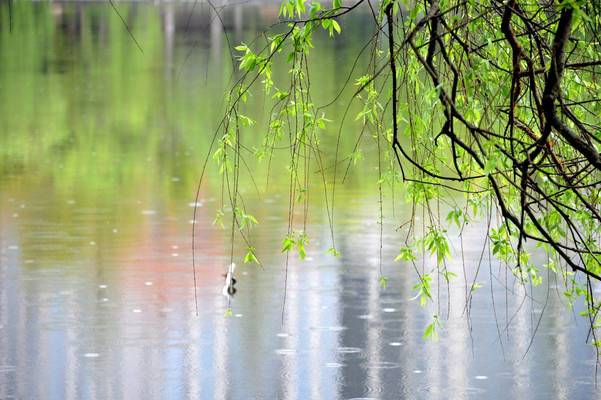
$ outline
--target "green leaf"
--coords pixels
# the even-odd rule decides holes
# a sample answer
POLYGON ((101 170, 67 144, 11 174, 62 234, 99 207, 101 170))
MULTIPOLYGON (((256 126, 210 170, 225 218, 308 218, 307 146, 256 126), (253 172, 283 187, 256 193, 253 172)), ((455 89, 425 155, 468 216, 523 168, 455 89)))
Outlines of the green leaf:
POLYGON ((231 308, 228 308, 225 313, 224 316, 226 317, 231 316, 233 315, 230 309, 231 308))
POLYGON ((255 224, 259 224, 256 218, 253 216, 249 214, 245 214, 245 217, 251 221, 251 222, 255 224))
POLYGON ((279 90, 272 96, 272 98, 276 98, 276 97, 280 100, 282 100, 289 96, 289 94, 290 93, 279 90))
POLYGON ((358 161, 363 160, 364 160, 361 149, 357 149, 356 151, 350 154, 349 155, 348 157, 353 160, 353 165, 356 165, 358 161))
POLYGON ((419 12, 420 11, 418 6, 416 6, 411 9, 409 17, 410 20, 415 20, 419 12))
POLYGON ((250 118, 244 115, 240 114, 238 114, 238 117, 241 121, 244 127, 245 126, 249 126, 254 125, 255 121, 250 118))
POLYGON ((306 251, 304 245, 303 243, 303 245, 299 245, 298 248, 299 256, 299 260, 302 260, 306 258, 306 251))
POLYGON ((338 35, 339 34, 341 33, 341 29, 337 21, 333 20, 331 20, 333 28, 337 31, 338 35))
POLYGON ((490 173, 496 169, 498 163, 498 159, 495 157, 489 157, 489 158, 486 163, 484 169, 484 174, 488 176, 490 173))
POLYGON ((433 325, 431 324, 429 325, 428 325, 425 331, 423 336, 423 340, 424 340, 429 337, 432 333, 433 329, 433 325))
POLYGON ((290 238, 291 237, 287 237, 282 241, 283 247, 281 253, 287 252, 291 250, 295 244, 295 241, 290 238))
POLYGON ((395 258, 395 262, 399 260, 412 261, 417 260, 417 258, 413 253, 414 249, 413 250, 413 246, 409 246, 400 248, 400 254, 395 258))
POLYGON ((317 2, 312 2, 312 3, 310 7, 310 15, 314 16, 315 15, 320 11, 321 11, 321 4, 317 2))
POLYGON ((424 340, 429 337, 430 339, 434 341, 438 341, 438 335, 436 329, 438 328, 442 330, 442 325, 439 320, 438 315, 434 315, 433 317, 434 319, 432 323, 428 325, 424 333, 423 340, 424 340))
POLYGON ((384 290, 386 290, 387 281, 389 281, 389 278, 382 274, 381 276, 380 285, 383 289, 384 290))
POLYGON ((340 258, 341 254, 333 247, 332 247, 325 253, 326 255, 330 254, 334 255, 336 258, 340 258))
POLYGON ((462 215, 463 214, 462 210, 456 209, 448 213, 447 218, 446 216, 446 221, 448 221, 449 225, 453 222, 455 222, 458 228, 461 228, 461 224, 459 219, 462 215))
POLYGON ((213 224, 214 226, 216 222, 217 223, 222 227, 220 228, 224 228, 224 223, 223 225, 222 216, 225 214, 220 210, 218 210, 216 214, 216 217, 214 221, 213 220, 213 224))
POLYGON ((255 255, 255 248, 251 247, 246 247, 247 253, 244 260, 244 263, 248 263, 255 262, 258 264, 260 264, 258 260, 255 255))

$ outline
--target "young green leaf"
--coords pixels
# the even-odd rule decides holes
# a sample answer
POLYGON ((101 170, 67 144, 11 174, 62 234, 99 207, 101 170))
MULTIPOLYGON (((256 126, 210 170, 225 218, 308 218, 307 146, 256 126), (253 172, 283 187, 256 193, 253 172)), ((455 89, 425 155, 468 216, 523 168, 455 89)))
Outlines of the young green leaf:
POLYGON ((333 247, 332 247, 325 253, 326 255, 330 254, 334 255, 336 258, 340 258, 341 254, 333 247))
POLYGON ((337 21, 333 20, 330 21, 332 21, 332 25, 334 29, 335 29, 338 34, 342 33, 341 32, 341 30, 340 26, 337 21))
POLYGON ((382 274, 381 277, 380 283, 379 283, 383 290, 386 290, 387 282, 388 280, 389 282, 389 278, 382 274))

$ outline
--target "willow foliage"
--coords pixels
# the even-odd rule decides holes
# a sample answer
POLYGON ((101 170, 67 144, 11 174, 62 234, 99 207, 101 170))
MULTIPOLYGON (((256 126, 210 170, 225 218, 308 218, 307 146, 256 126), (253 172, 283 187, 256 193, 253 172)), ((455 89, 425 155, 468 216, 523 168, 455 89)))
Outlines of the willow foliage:
MULTIPOLYGON (((273 100, 269 124, 261 143, 254 143, 253 152, 258 158, 269 158, 278 147, 285 147, 289 161, 291 209, 307 206, 306 181, 310 165, 322 172, 329 216, 333 215, 336 177, 341 178, 345 163, 352 165, 362 158, 361 141, 374 140, 380 150, 380 185, 401 185, 414 209, 427 209, 428 220, 418 230, 413 219, 408 222, 409 234, 401 240, 399 259, 414 263, 422 253, 436 260, 431 270, 416 267, 416 290, 424 305, 438 298, 430 284, 434 275, 448 282, 457 276, 447 268, 450 253, 447 229, 452 225, 461 230, 468 224, 483 219, 489 226, 483 242, 526 290, 544 281, 542 269, 557 274, 564 283, 569 307, 577 296, 585 298, 591 328, 598 327, 598 305, 593 296, 592 285, 601 278, 600 222, 601 133, 599 101, 601 5, 583 0, 546 1, 444 0, 387 0, 377 3, 360 0, 356 3, 285 0, 280 7, 280 20, 252 43, 236 46, 240 77, 227 95, 227 108, 215 142, 213 157, 221 166, 233 214, 232 227, 247 243, 247 261, 257 261, 248 228, 253 222, 237 189, 246 147, 241 147, 242 128, 254 121, 240 112, 251 90, 264 90, 273 100), (358 115, 352 116, 364 124, 353 153, 344 156, 320 144, 320 136, 329 120, 311 98, 309 58, 314 32, 324 29, 330 36, 341 34, 344 16, 360 7, 369 7, 375 26, 369 46, 369 68, 350 78, 356 89, 352 100, 363 105, 358 115), (536 266, 525 246, 534 243, 547 255, 548 263, 536 266), (289 71, 286 81, 274 82, 272 71, 275 62, 287 63, 289 71), (334 170, 334 182, 328 185, 324 170, 334 170), (442 216, 439 206, 441 200, 450 205, 442 216), (328 164, 323 154, 334 154, 335 162, 328 164)), ((290 218, 282 252, 297 251, 302 260, 308 240, 303 224, 290 218)), ((466 305, 478 284, 466 281, 466 305)), ((436 338, 437 315, 425 335, 436 338)), ((332 219, 332 244, 328 253, 338 256, 332 219)), ((382 274, 382 287, 388 279, 382 274)))

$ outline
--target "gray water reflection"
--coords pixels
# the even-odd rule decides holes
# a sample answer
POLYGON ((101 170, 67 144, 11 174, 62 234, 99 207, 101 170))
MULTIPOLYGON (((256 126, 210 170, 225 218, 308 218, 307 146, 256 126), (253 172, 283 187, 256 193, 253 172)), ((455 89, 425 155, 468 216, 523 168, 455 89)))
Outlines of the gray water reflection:
MULTIPOLYGON (((300 263, 291 257, 286 278, 285 261, 278 246, 285 232, 286 198, 270 192, 262 199, 250 199, 261 223, 253 233, 260 253, 266 270, 237 261, 237 294, 229 301, 220 292, 229 261, 229 234, 211 224, 219 205, 220 177, 210 173, 201 191, 196 233, 199 247, 197 316, 191 268, 190 233, 195 184, 208 147, 207 127, 214 127, 223 85, 229 77, 225 35, 207 7, 195 10, 188 33, 185 28, 192 4, 119 4, 146 52, 140 55, 110 7, 102 4, 35 3, 17 2, 14 7, 16 25, 11 33, 6 30, 6 3, 2 4, 0 100, 2 106, 0 206, 0 398, 35 399, 208 399, 495 398, 538 399, 595 398, 594 354, 586 344, 586 322, 566 312, 552 285, 539 288, 538 299, 550 298, 534 342, 530 343, 542 307, 537 303, 521 304, 523 296, 506 295, 499 267, 485 262, 467 325, 460 258, 454 266, 460 278, 450 288, 453 301, 447 309, 445 289, 440 301, 444 327, 438 343, 421 340, 435 308, 421 309, 411 289, 416 280, 413 266, 392 262, 398 249, 397 222, 403 219, 401 200, 395 200, 396 215, 385 220, 384 271, 390 279, 387 290, 380 289, 378 203, 368 171, 348 176, 353 188, 340 186, 336 224, 341 260, 324 256, 330 231, 318 199, 307 225, 311 241, 307 261, 300 263), (499 336, 508 318, 513 318, 510 331, 499 336), (223 317, 228 306, 234 315, 223 317)), ((346 24, 348 35, 314 60, 324 76, 315 84, 326 97, 336 93, 345 75, 333 71, 348 68, 369 27, 362 14, 346 24)), ((236 6, 224 9, 227 32, 238 40, 256 35, 277 10, 277 6, 236 6)), ((464 235, 466 275, 472 280, 480 257, 482 231, 475 227, 464 235)), ((273 187, 286 187, 287 179, 274 177, 273 187)))
MULTIPOLYGON (((26 231, 36 231, 35 220, 2 225, 0 364, 0 385, 2 398, 279 398, 286 399, 309 398, 490 398, 501 392, 512 398, 593 398, 593 356, 583 343, 585 330, 577 328, 561 307, 549 309, 530 351, 523 357, 531 337, 530 313, 518 312, 503 357, 486 294, 472 310, 473 333, 470 339, 460 301, 454 303, 439 344, 421 340, 428 314, 419 308, 408 290, 413 272, 407 268, 387 268, 392 280, 386 292, 378 288, 379 269, 376 261, 335 263, 321 256, 322 249, 312 249, 309 262, 290 264, 284 321, 280 321, 283 296, 283 258, 272 256, 264 271, 242 265, 238 278, 238 291, 231 304, 234 315, 226 319, 223 314, 229 303, 220 292, 225 257, 207 257, 198 270, 200 314, 195 316, 189 260, 187 253, 189 208, 186 203, 167 219, 155 213, 146 217, 154 239, 132 248, 124 259, 104 257, 101 265, 87 256, 62 266, 59 261, 38 261, 28 265, 20 258, 22 250, 12 227, 19 225, 26 231)), ((377 250, 377 228, 362 230, 340 223, 349 232, 347 258, 357 260, 377 250)), ((376 209, 375 199, 363 199, 356 211, 376 209)), ((117 254, 117 241, 114 247, 104 244, 103 253, 117 254)), ((277 230, 277 225, 262 227, 261 234, 277 230)), ((3 196, 3 210, 12 211, 3 196)))

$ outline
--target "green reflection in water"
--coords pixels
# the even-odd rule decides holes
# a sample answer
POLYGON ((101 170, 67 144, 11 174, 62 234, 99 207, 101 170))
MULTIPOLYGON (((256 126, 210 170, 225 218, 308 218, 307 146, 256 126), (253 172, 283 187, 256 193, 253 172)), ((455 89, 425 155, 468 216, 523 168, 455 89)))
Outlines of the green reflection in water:
MULTIPOLYGON (((147 230, 149 210, 167 218, 177 212, 184 218, 191 219, 191 208, 182 206, 192 201, 196 184, 222 112, 224 92, 237 72, 232 67, 230 48, 218 19, 208 10, 194 12, 187 32, 186 25, 191 5, 118 4, 117 8, 143 49, 139 50, 113 9, 107 4, 15 2, 12 8, 12 31, 9 27, 8 4, 0 5, 1 24, 0 43, 0 108, 1 112, 0 193, 4 206, 3 220, 16 222, 23 259, 38 259, 40 249, 47 249, 46 256, 57 260, 86 256, 89 242, 114 242, 113 229, 124 233, 129 241, 147 230)), ((339 40, 330 40, 320 35, 310 62, 315 72, 311 88, 313 98, 329 104, 343 87, 356 56, 369 37, 371 25, 362 23, 360 13, 345 22, 351 26, 339 40)), ((222 16, 231 43, 253 40, 275 17, 278 7, 235 7, 222 8, 222 16)), ((252 193, 250 171, 261 191, 265 188, 268 162, 257 163, 251 154, 253 145, 260 141, 267 123, 270 98, 263 101, 254 101, 245 112, 259 123, 242 131, 249 171, 244 174, 248 193, 252 193)), ((210 167, 202 188, 201 198, 217 197, 214 209, 201 213, 199 223, 209 226, 221 201, 221 179, 210 162, 210 167)), ((373 159, 351 170, 346 182, 356 190, 375 189, 376 173, 373 159)), ((333 148, 339 133, 336 123, 342 120, 347 105, 340 100, 324 111, 334 122, 323 138, 323 148, 333 148)), ((352 153, 360 127, 352 121, 359 105, 355 105, 341 134, 341 155, 352 153)), ((286 190, 289 178, 278 161, 273 163, 269 177, 271 190, 286 190)), ((273 73, 276 84, 285 87, 288 66, 284 65, 273 73)), ((273 210, 261 203, 249 207, 260 220, 273 210)), ((320 219, 322 199, 315 195, 311 200, 320 219)), ((365 65, 360 62, 355 68, 355 76, 362 73, 365 65)), ((346 93, 354 90, 352 82, 346 93)), ((247 201, 259 200, 249 195, 247 201)))

